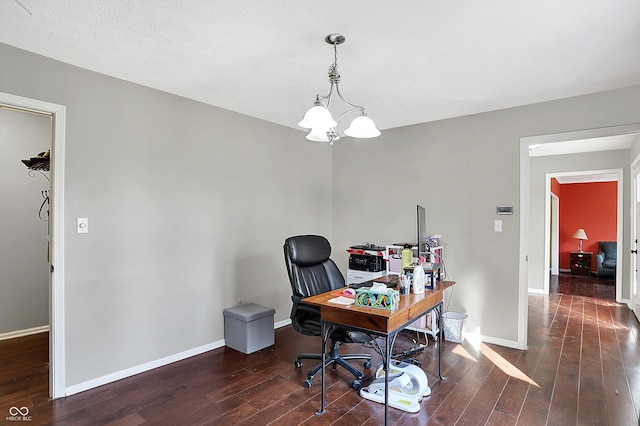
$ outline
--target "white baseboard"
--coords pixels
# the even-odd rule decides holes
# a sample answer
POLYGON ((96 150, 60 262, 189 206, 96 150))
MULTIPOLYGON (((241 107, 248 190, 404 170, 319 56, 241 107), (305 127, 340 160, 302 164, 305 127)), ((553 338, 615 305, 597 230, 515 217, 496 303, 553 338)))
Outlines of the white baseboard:
POLYGON ((488 336, 472 333, 465 333, 465 338, 471 342, 481 342, 485 343, 494 344, 510 348, 522 350, 526 350, 526 348, 520 348, 518 341, 509 340, 488 336))
POLYGON ((548 293, 541 289, 533 289, 529 288, 528 291, 528 293, 535 294, 547 295, 548 293))
MULTIPOLYGON (((169 356, 110 374, 75 385, 65 388, 65 396, 71 395, 113 382, 119 380, 157 368, 168 364, 186 359, 220 347, 225 346, 225 340, 224 339, 169 356)), ((291 320, 287 319, 274 324, 274 330, 291 324, 291 320)))
POLYGON ((4 340, 16 338, 49 331, 49 325, 43 325, 45 326, 40 326, 26 329, 13 331, 0 334, 0 340, 4 340))
POLYGON ((274 324, 274 328, 277 329, 291 324, 291 319, 287 319, 278 322, 274 324))
POLYGON ((75 385, 65 388, 65 396, 71 395, 113 382, 119 380, 157 368, 168 364, 186 359, 226 345, 224 339, 172 355, 136 366, 100 377, 75 385))

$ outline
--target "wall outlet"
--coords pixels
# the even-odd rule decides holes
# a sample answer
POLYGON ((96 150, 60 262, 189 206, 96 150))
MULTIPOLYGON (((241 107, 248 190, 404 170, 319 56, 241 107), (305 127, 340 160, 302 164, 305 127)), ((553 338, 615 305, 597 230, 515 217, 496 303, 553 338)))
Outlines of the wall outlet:
POLYGON ((502 220, 495 220, 494 223, 494 231, 497 232, 502 232, 502 220))

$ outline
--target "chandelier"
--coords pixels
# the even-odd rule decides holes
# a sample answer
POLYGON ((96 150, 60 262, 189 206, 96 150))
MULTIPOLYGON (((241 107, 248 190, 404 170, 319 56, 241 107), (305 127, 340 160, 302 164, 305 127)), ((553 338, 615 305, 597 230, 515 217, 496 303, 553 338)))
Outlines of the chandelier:
POLYGON ((305 113, 304 117, 298 124, 301 128, 311 129, 306 139, 311 141, 322 142, 329 142, 331 145, 340 138, 337 127, 346 116, 357 113, 358 115, 344 132, 344 135, 357 138, 373 138, 378 136, 382 133, 377 129, 375 123, 367 116, 364 106, 353 104, 344 99, 339 89, 340 77, 337 62, 337 46, 345 42, 345 37, 340 34, 332 33, 325 37, 325 42, 334 46, 334 63, 330 66, 328 71, 330 86, 329 94, 325 96, 316 95, 314 105, 305 113), (333 97, 334 89, 339 99, 349 108, 340 114, 338 119, 334 120, 329 110, 333 97))

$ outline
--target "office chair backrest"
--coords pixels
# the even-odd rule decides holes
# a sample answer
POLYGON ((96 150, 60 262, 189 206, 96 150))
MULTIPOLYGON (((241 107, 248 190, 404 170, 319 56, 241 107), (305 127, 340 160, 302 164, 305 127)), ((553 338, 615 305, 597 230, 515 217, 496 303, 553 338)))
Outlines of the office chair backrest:
POLYGON ((330 257, 331 253, 331 247, 327 239, 322 236, 314 235, 291 236, 285 240, 284 249, 285 260, 294 296, 305 297, 344 287, 344 277, 330 257))

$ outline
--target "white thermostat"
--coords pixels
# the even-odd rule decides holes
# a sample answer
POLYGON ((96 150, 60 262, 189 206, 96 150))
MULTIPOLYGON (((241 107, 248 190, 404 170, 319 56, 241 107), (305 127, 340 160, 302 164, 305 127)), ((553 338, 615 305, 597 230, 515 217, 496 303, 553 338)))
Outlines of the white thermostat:
POLYGON ((513 214, 513 206, 502 206, 498 205, 497 208, 497 214, 500 215, 509 215, 513 214))

